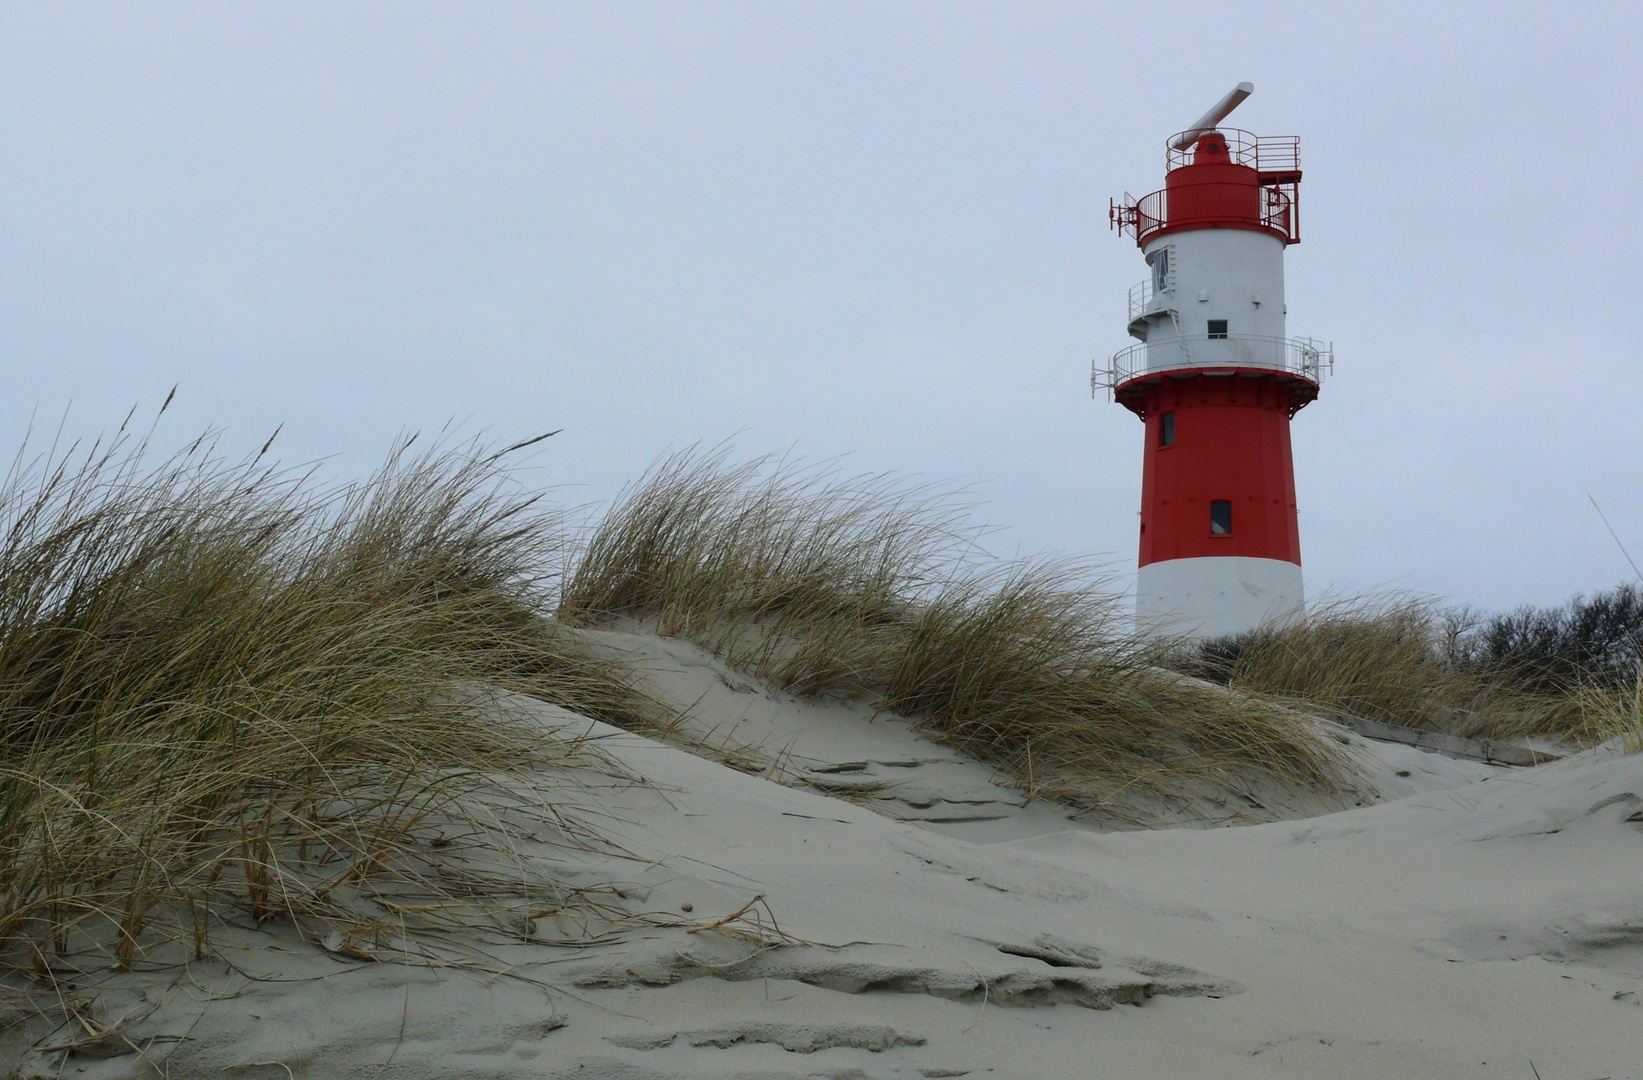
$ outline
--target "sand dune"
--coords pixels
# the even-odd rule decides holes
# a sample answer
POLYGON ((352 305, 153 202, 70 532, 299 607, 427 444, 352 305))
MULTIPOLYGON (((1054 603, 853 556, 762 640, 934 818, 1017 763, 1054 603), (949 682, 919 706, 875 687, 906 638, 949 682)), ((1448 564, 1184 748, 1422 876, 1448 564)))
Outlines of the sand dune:
POLYGON ((19 1076, 442 1076, 622 1078, 1219 1077, 1643 1077, 1643 759, 1606 746, 1533 770, 1490 766, 1347 737, 1364 778, 1357 793, 1332 805, 1263 793, 1178 815, 1175 828, 1134 829, 1031 799, 987 768, 863 707, 798 701, 728 671, 692 647, 637 632, 608 632, 603 645, 642 662, 654 691, 695 706, 677 734, 710 750, 693 753, 524 699, 509 699, 552 739, 590 741, 613 767, 567 766, 564 813, 598 828, 612 846, 575 848, 550 835, 519 838, 519 851, 566 884, 616 882, 608 923, 482 926, 430 962, 380 962, 340 941, 314 942, 273 924, 223 932, 219 958, 153 971, 87 976, 99 1022, 128 1021, 104 1043, 17 1026, 0 1043, 19 1076))

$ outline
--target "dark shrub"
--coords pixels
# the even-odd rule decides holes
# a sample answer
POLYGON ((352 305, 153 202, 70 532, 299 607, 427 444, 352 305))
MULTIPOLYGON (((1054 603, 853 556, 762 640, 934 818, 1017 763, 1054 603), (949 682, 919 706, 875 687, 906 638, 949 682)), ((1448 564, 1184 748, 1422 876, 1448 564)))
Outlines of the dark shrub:
POLYGON ((1514 671, 1535 690, 1554 692, 1590 680, 1616 685, 1631 681, 1643 656, 1643 589, 1631 584, 1624 584, 1591 597, 1577 596, 1563 606, 1547 608, 1524 607, 1486 619, 1473 634, 1473 659, 1482 665, 1514 671))

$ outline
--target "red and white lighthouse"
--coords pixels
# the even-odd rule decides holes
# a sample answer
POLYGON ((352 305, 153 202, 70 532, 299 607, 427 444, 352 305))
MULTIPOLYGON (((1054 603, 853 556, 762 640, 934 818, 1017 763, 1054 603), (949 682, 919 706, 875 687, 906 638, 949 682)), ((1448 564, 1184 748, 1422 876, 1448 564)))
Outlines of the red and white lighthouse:
POLYGON ((1304 604, 1296 497, 1289 426, 1292 416, 1317 397, 1323 376, 1334 364, 1330 344, 1286 337, 1283 256, 1287 246, 1300 241, 1298 137, 1260 137, 1218 125, 1254 88, 1243 82, 1189 129, 1167 140, 1165 187, 1137 200, 1127 194, 1110 209, 1112 226, 1136 238, 1151 274, 1130 291, 1128 331, 1138 341, 1092 371, 1092 388, 1101 388, 1146 423, 1136 607, 1139 621, 1154 631, 1202 638, 1234 634, 1299 613, 1304 604))

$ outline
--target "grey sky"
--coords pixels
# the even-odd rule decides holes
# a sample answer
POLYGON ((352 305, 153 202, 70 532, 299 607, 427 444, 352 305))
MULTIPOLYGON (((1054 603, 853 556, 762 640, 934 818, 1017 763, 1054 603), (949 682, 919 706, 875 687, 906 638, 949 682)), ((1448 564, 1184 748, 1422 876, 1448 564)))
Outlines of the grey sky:
POLYGON ((1643 17, 1637 4, 1379 4, 1355 16, 1326 4, 581 4, 6 5, 0 14, 1 446, 15 447, 33 409, 92 433, 181 383, 168 446, 212 423, 252 449, 280 422, 285 460, 335 453, 342 472, 367 470, 397 431, 461 419, 508 439, 563 426, 540 461, 569 502, 605 499, 665 449, 733 436, 741 452, 849 453, 852 466, 977 481, 1004 551, 1102 554, 1133 568, 1142 426, 1118 406, 1088 398, 1088 361, 1123 346, 1125 291, 1146 272, 1134 245, 1107 232, 1107 196, 1162 186, 1163 142, 1241 79, 1256 84, 1235 125, 1302 138, 1304 242, 1288 252, 1289 332, 1334 340, 1338 375, 1293 425, 1308 589, 1404 586, 1490 607, 1612 586, 1631 573, 1586 498, 1593 493, 1643 563, 1643 367, 1640 362, 1643 17))

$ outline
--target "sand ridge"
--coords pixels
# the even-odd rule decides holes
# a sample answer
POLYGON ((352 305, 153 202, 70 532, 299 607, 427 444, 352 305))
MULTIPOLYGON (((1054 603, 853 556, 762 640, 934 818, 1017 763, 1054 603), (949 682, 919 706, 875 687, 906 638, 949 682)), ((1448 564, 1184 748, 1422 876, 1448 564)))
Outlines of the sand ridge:
POLYGON ((741 768, 518 698, 547 739, 588 740, 622 769, 579 776, 566 805, 616 845, 603 851, 521 841, 524 853, 573 881, 620 881, 630 924, 581 928, 599 943, 566 948, 545 924, 489 930, 481 963, 417 966, 361 959, 272 924, 220 934, 221 957, 152 972, 100 975, 83 988, 95 1017, 116 1020, 142 1053, 37 1052, 65 1037, 21 1024, 0 1039, 4 1062, 22 1076, 449 1076, 627 1078, 1181 1077, 1641 1077, 1643 1068, 1643 759, 1607 747, 1529 770, 1449 761, 1406 747, 1353 744, 1366 774, 1364 807, 1231 828, 1112 829, 1027 798, 1002 778, 898 722, 849 705, 797 703, 714 666, 682 644, 632 633, 624 646, 649 650, 655 676, 700 699, 695 722, 733 731, 741 768), (976 821, 920 819, 920 809, 982 806, 976 821), (827 777, 888 782, 866 791, 828 790, 827 777))

